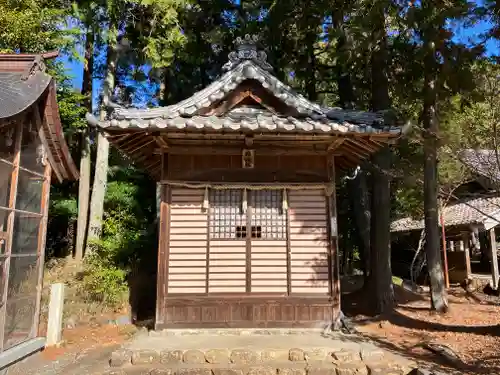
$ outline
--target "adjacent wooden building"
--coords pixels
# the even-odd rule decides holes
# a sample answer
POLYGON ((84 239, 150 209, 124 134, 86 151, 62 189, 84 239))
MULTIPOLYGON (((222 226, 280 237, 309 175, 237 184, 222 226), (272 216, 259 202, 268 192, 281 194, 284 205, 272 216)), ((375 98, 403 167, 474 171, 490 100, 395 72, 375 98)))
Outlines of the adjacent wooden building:
POLYGON ((43 276, 45 244, 50 184, 53 177, 57 181, 78 179, 78 172, 68 150, 63 134, 56 98, 56 87, 53 78, 45 72, 45 59, 56 58, 57 52, 43 55, 0 55, 0 299, 0 369, 17 359, 43 347, 44 339, 39 337, 39 319, 43 276))
POLYGON ((236 40, 236 51, 231 53, 223 75, 207 87, 180 103, 161 108, 139 109, 116 108, 106 121, 100 121, 89 115, 89 121, 103 130, 114 145, 151 173, 161 185, 161 216, 158 257, 156 328, 217 327, 319 327, 332 323, 340 309, 335 192, 335 177, 339 170, 354 167, 363 159, 400 136, 403 129, 386 124, 381 114, 321 107, 295 92, 273 75, 265 53, 257 48, 256 38, 248 36, 236 40))

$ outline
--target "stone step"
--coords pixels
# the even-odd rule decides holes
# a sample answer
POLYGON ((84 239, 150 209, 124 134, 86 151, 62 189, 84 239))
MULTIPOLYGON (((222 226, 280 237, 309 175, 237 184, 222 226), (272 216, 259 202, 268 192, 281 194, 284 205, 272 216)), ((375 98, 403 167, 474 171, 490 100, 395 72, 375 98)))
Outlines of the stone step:
POLYGON ((109 363, 112 371, 116 371, 117 375, 155 374, 154 371, 171 375, 299 375, 406 374, 417 367, 414 362, 383 349, 373 343, 360 338, 336 334, 326 335, 315 332, 289 332, 277 331, 277 335, 258 332, 243 334, 239 331, 204 332, 200 333, 182 331, 181 334, 167 334, 155 335, 147 334, 138 336, 118 350, 112 353, 109 363))
POLYGON ((238 364, 200 364, 196 365, 192 364, 166 365, 130 365, 120 368, 111 369, 104 375, 405 375, 410 373, 412 369, 404 368, 382 361, 371 363, 366 363, 362 361, 342 362, 327 362, 321 361, 316 363, 305 363, 277 362, 251 366, 238 364))
POLYGON ((361 360, 373 362, 385 359, 394 360, 391 355, 387 358, 387 354, 382 350, 369 347, 361 347, 360 351, 340 348, 335 349, 317 348, 265 349, 261 350, 243 349, 212 349, 204 350, 190 349, 184 350, 180 349, 174 350, 128 349, 118 349, 111 354, 110 363, 111 367, 118 367, 130 364, 137 365, 156 364, 169 365, 190 364, 232 364, 253 365, 277 361, 296 362, 302 362, 306 363, 322 361, 331 363, 336 361, 349 362, 361 360))

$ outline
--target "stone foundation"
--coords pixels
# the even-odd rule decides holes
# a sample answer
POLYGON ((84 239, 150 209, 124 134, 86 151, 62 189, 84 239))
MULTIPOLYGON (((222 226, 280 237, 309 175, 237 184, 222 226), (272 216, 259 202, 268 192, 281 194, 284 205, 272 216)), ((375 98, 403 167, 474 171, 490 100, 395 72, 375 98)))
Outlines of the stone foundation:
POLYGON ((176 332, 168 331, 147 333, 145 332, 123 348, 114 352, 110 359, 110 369, 107 375, 269 375, 406 375, 417 367, 415 363, 405 358, 380 348, 372 343, 363 341, 359 336, 355 338, 337 334, 327 335, 309 330, 293 330, 285 332, 278 330, 255 331, 229 330, 189 331, 184 330, 176 332))

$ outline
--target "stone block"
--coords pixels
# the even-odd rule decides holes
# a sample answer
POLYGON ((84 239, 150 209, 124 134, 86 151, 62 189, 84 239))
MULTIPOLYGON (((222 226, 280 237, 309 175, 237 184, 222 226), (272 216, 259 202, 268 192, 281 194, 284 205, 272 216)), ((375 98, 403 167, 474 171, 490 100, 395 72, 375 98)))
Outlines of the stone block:
POLYGON ((175 370, 174 375, 212 375, 212 371, 210 369, 206 368, 181 368, 183 369, 179 369, 175 370))
POLYGON ((273 349, 267 349, 260 352, 261 361, 263 362, 267 362, 278 361, 285 362, 289 361, 289 351, 287 350, 273 349))
POLYGON ((243 372, 243 370, 239 369, 222 368, 218 368, 216 369, 212 369, 212 371, 213 375, 244 375, 243 372))
POLYGON ((133 365, 146 365, 150 364, 159 363, 160 357, 159 353, 155 351, 151 350, 137 350, 132 353, 132 355, 131 360, 133 365))
POLYGON ((176 350, 172 351, 162 351, 160 354, 160 362, 163 364, 178 364, 182 362, 183 358, 183 351, 179 350, 176 350))
POLYGON ((383 359, 384 357, 384 351, 380 349, 362 348, 360 351, 360 356, 363 361, 379 361, 383 359))
POLYGON ((250 350, 240 349, 236 349, 238 350, 233 350, 230 355, 230 360, 232 363, 239 364, 253 364, 258 363, 260 359, 259 355, 256 351, 250 350))
POLYGON ((282 368, 278 368, 277 371, 277 375, 306 375, 306 369, 304 368, 293 368, 286 367, 282 368))
POLYGON ((111 367, 120 367, 131 363, 132 352, 128 350, 116 350, 111 353, 111 357, 109 363, 111 367))
POLYGON ((403 375, 403 372, 400 370, 392 368, 386 363, 374 363, 370 364, 366 364, 368 372, 369 375, 403 375))
POLYGON ((326 350, 322 348, 314 348, 316 349, 312 349, 305 351, 305 360, 309 362, 310 361, 324 361, 326 358, 326 354, 327 356, 326 350))
POLYGON ((432 371, 431 371, 424 369, 418 368, 416 368, 412 370, 408 375, 432 375, 432 371))
POLYGON ((256 367, 249 368, 248 375, 276 375, 276 368, 268 366, 258 366, 256 367))
POLYGON ((339 350, 341 351, 336 351, 332 352, 332 357, 337 361, 342 362, 346 362, 359 361, 360 359, 359 353, 356 352, 351 350, 339 350))
POLYGON ((359 361, 354 361, 350 362, 347 362, 339 363, 337 369, 337 375, 368 375, 368 370, 366 366, 363 362, 359 361))
POLYGON ((303 350, 299 348, 293 348, 289 350, 289 360, 295 362, 300 361, 304 361, 305 359, 305 354, 303 350))
POLYGON ((224 364, 229 363, 229 358, 230 354, 228 350, 222 349, 212 349, 205 352, 205 361, 211 364, 224 364))
POLYGON ((307 375, 336 375, 337 371, 336 372, 336 367, 332 366, 312 366, 314 367, 309 367, 307 370, 307 375))
POLYGON ((125 371, 124 370, 112 369, 113 370, 108 370, 108 371, 103 374, 105 375, 126 375, 125 371))
POLYGON ((150 375, 151 369, 152 368, 147 368, 135 366, 133 367, 131 367, 125 370, 125 374, 128 375, 150 375))
POLYGON ((185 351, 183 356, 183 360, 185 363, 194 364, 201 364, 205 363, 205 354, 202 352, 198 350, 188 350, 186 351, 185 351))
POLYGON ((167 368, 158 368, 150 371, 149 375, 173 375, 174 373, 173 369, 167 368))

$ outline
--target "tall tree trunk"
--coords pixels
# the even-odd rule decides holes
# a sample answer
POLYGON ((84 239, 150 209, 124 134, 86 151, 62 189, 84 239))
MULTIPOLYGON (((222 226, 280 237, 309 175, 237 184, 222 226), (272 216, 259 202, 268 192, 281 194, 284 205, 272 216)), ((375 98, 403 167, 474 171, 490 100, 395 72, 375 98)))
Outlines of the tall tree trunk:
POLYGON ((349 50, 347 40, 347 32, 344 24, 345 8, 346 4, 343 1, 341 5, 336 7, 332 14, 332 25, 337 35, 337 60, 335 68, 335 72, 337 81, 339 98, 339 107, 346 109, 350 109, 354 108, 355 100, 351 77, 348 68, 348 63, 349 59, 348 56, 349 50))
MULTIPOLYGON (((88 236, 88 241, 90 246, 86 246, 88 254, 92 252, 93 243, 100 238, 102 230, 102 225, 104 210, 104 202, 107 184, 107 179, 109 163, 109 142, 105 136, 100 132, 97 133, 97 154, 96 159, 94 181, 90 206, 90 216, 88 236)), ((100 117, 101 121, 105 120, 107 107, 110 101, 115 85, 115 80, 117 56, 118 29, 116 23, 110 24, 107 51, 107 66, 105 80, 103 86, 103 95, 100 113, 100 117)))
POLYGON ((350 181, 351 189, 355 220, 357 231, 358 241, 360 248, 360 257, 362 262, 362 266, 364 279, 364 287, 368 286, 368 278, 370 271, 370 223, 371 215, 370 198, 367 181, 367 174, 366 169, 361 169, 354 180, 350 181))
MULTIPOLYGON (((370 234, 370 215, 369 192, 366 177, 366 170, 362 169, 357 174, 356 178, 349 182, 352 188, 353 193, 352 195, 356 228, 356 232, 360 249, 364 279, 366 283, 369 272, 370 234)), ((332 25, 337 36, 337 61, 335 71, 338 88, 339 100, 339 106, 345 109, 353 109, 355 100, 351 77, 348 68, 348 50, 346 29, 344 23, 346 3, 342 2, 332 11, 332 25)))
MULTIPOLYGON (((90 182, 91 176, 91 159, 89 131, 86 128, 81 135, 81 145, 80 174, 79 182, 78 205, 77 232, 76 236, 74 256, 77 261, 83 260, 87 230, 89 207, 90 182)), ((86 106, 89 112, 92 112, 93 69, 94 59, 94 28, 89 26, 86 37, 85 48, 85 59, 83 75, 82 94, 86 96, 86 106)))
MULTIPOLYGON (((389 147, 385 146, 373 156, 373 168, 372 177, 373 185, 371 219, 371 276, 373 288, 374 306, 375 312, 380 314, 392 310, 394 302, 394 294, 392 284, 391 255, 390 226, 390 186, 391 152, 389 147)), ((385 25, 386 1, 381 0, 374 2, 372 17, 373 24, 371 69, 372 75, 372 109, 375 111, 388 110, 391 105, 389 94, 387 70, 388 59, 387 48, 387 41, 385 25)))
MULTIPOLYGON (((437 34, 431 26, 423 34, 424 38, 423 42, 426 49, 425 62, 425 71, 423 121, 424 163, 424 206, 426 241, 424 247, 427 258, 427 265, 429 273, 431 294, 431 307, 439 312, 447 312, 448 304, 440 253, 440 241, 438 207, 437 153, 437 138, 439 126, 436 114, 437 95, 436 90, 437 59, 434 39, 437 34)), ((427 7, 433 6, 429 1, 427 7)))

